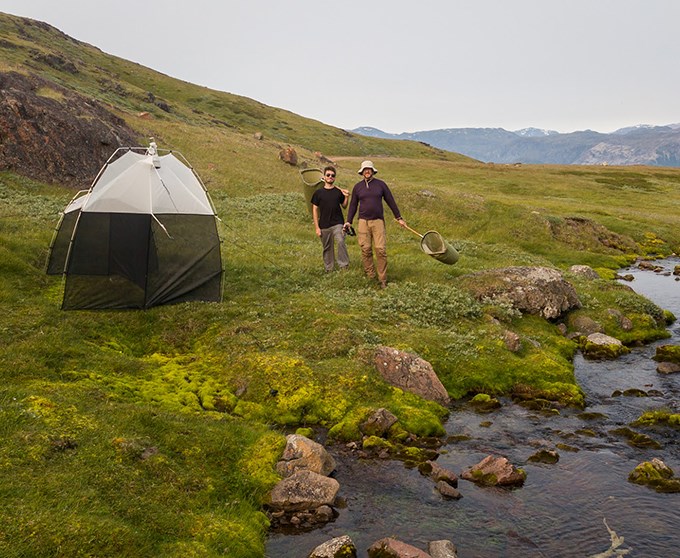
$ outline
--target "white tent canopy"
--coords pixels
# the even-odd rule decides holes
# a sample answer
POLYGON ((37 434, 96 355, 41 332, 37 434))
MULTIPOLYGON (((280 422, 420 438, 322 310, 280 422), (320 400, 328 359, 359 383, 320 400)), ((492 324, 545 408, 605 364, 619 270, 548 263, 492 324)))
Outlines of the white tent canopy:
MULTIPOLYGON (((158 157, 129 151, 113 162, 107 165, 97 180, 96 187, 90 190, 82 206, 82 210, 89 212, 154 214, 177 213, 215 215, 205 190, 195 174, 171 153, 158 157)), ((64 212, 68 212, 79 208, 69 206, 64 212)))
POLYGON ((195 172, 170 152, 159 157, 153 143, 150 148, 122 148, 116 151, 104 166, 88 191, 76 197, 65 209, 51 246, 47 273, 67 275, 63 308, 144 308, 155 305, 188 300, 220 300, 222 268, 215 212, 207 191, 195 172))

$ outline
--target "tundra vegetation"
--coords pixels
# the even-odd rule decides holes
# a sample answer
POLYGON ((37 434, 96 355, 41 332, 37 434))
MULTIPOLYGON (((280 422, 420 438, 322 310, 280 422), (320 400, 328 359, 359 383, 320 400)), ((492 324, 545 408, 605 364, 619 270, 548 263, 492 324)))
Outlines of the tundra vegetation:
MULTIPOLYGON (((444 408, 384 383, 369 358, 372 346, 386 345, 417 353, 432 364, 452 398, 519 394, 561 405, 583 406, 584 397, 573 376, 572 358, 578 346, 550 320, 521 314, 502 301, 476 300, 465 286, 465 276, 481 270, 519 265, 556 267, 573 283, 584 306, 576 312, 599 322, 606 332, 629 344, 664 337, 664 311, 613 280, 618 269, 640 258, 657 258, 679 251, 680 170, 670 168, 525 166, 484 164, 417 143, 364 138, 248 99, 179 81, 72 40, 49 27, 2 15, 0 21, 1 72, 33 73, 105 105, 138 133, 142 145, 153 135, 160 147, 182 152, 204 180, 222 220, 225 299, 220 303, 189 303, 135 311, 61 311, 62 281, 44 274, 46 256, 59 213, 75 193, 59 184, 38 182, 9 171, 0 173, 0 360, 3 386, 0 395, 1 556, 219 556, 262 557, 268 524, 261 502, 278 479, 274 467, 285 443, 284 434, 301 427, 327 429, 330 441, 359 439, 359 425, 374 409, 385 407, 399 419, 394 439, 443 435, 444 408), (393 190, 408 224, 421 232, 435 228, 461 252, 459 263, 448 267, 421 253, 418 238, 388 221, 390 286, 382 292, 361 276, 358 247, 349 239, 352 267, 348 273, 324 274, 320 247, 306 209, 297 168, 278 160, 279 150, 293 145, 302 165, 320 166, 318 151, 337 163, 339 185, 348 189, 356 180, 359 161, 370 156, 393 190), (566 271, 575 263, 593 266, 602 279, 587 280, 566 271), (509 352, 502 340, 508 328, 525 340, 518 352, 509 352), (623 331, 611 308, 631 319, 632 327, 623 331)), ((39 93, 59 102, 57 88, 39 93)))

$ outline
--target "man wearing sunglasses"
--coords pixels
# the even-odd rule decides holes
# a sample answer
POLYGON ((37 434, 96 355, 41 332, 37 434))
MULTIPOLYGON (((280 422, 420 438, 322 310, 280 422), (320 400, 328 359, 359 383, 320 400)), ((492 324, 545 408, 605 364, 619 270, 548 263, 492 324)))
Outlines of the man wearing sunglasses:
POLYGON ((386 235, 383 206, 383 201, 387 204, 400 226, 406 227, 406 222, 402 219, 399 209, 393 196, 386 183, 373 176, 378 172, 371 161, 364 161, 358 173, 364 178, 353 187, 351 200, 345 230, 349 230, 353 219, 358 209, 358 240, 361 250, 363 267, 366 274, 369 278, 373 278, 377 275, 381 288, 385 288, 387 284, 387 268, 386 235), (376 264, 374 266, 373 251, 375 251, 376 264))
POLYGON ((345 234, 343 226, 344 220, 342 209, 347 207, 349 191, 335 186, 336 170, 333 166, 328 166, 324 169, 323 176, 324 184, 322 188, 318 188, 314 193, 311 200, 313 218, 316 234, 321 240, 323 248, 323 259, 326 272, 334 271, 335 261, 341 270, 347 269, 349 265, 349 258, 345 240, 345 234), (335 243, 337 243, 337 259, 335 252, 335 243))

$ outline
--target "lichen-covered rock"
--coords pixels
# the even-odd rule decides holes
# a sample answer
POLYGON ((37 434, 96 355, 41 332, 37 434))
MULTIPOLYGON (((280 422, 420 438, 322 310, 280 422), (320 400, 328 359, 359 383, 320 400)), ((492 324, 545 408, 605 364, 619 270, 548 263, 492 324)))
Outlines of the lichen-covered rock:
POLYGON ((578 314, 568 319, 568 323, 573 330, 581 335, 589 335, 595 333, 604 333, 604 327, 599 323, 590 317, 585 315, 578 314))
POLYGON ((500 457, 489 455, 476 465, 469 468, 461 473, 461 478, 468 480, 484 486, 521 486, 524 482, 526 478, 526 473, 513 465, 504 457, 500 457))
POLYGON ((570 272, 576 275, 578 275, 590 280, 599 279, 600 277, 598 273, 588 265, 572 265, 569 269, 570 272))
POLYGON ((604 360, 617 358, 622 355, 630 352, 629 348, 622 344, 620 340, 602 333, 593 333, 582 339, 580 344, 582 353, 586 358, 595 360, 600 359, 604 360))
POLYGON ((336 464, 334 459, 322 445, 304 436, 296 434, 287 436, 287 443, 281 458, 276 467, 278 473, 284 477, 288 477, 300 470, 308 470, 326 476, 330 474, 335 468, 336 464))
POLYGON ((286 146, 288 147, 282 149, 279 153, 279 159, 288 164, 292 166, 297 166, 298 162, 298 156, 296 150, 290 146, 286 146))
POLYGON ((544 267, 519 266, 492 270, 487 270, 473 274, 461 279, 462 284, 479 300, 487 299, 503 301, 509 303, 516 309, 524 313, 538 315, 548 319, 555 319, 569 311, 581 307, 580 301, 572 284, 565 280, 560 270, 544 267))
POLYGON ((334 538, 319 545, 308 555, 308 558, 356 558, 357 554, 357 550, 352 540, 349 536, 346 535, 334 538))
POLYGON ((416 355, 385 346, 380 346, 375 351, 374 360, 376 368, 383 378, 390 384, 445 406, 450 403, 450 398, 445 388, 434 371, 430 363, 416 355))
POLYGON ((270 493, 267 507, 274 510, 292 511, 313 510, 324 505, 332 506, 339 490, 339 484, 336 480, 305 469, 296 473, 278 482, 270 493))

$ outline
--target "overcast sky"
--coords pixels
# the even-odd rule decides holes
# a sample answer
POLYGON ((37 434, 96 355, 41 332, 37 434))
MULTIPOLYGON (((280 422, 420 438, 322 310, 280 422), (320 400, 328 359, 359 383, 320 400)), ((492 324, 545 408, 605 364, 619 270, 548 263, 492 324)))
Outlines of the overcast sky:
POLYGON ((345 129, 368 125, 393 133, 460 127, 544 128, 565 132, 588 129, 605 132, 636 124, 660 125, 680 122, 680 0, 346 0, 340 1, 282 0, 116 0, 109 2, 77 0, 0 0, 0 11, 44 21, 71 36, 110 53, 195 84, 245 96, 345 129))

